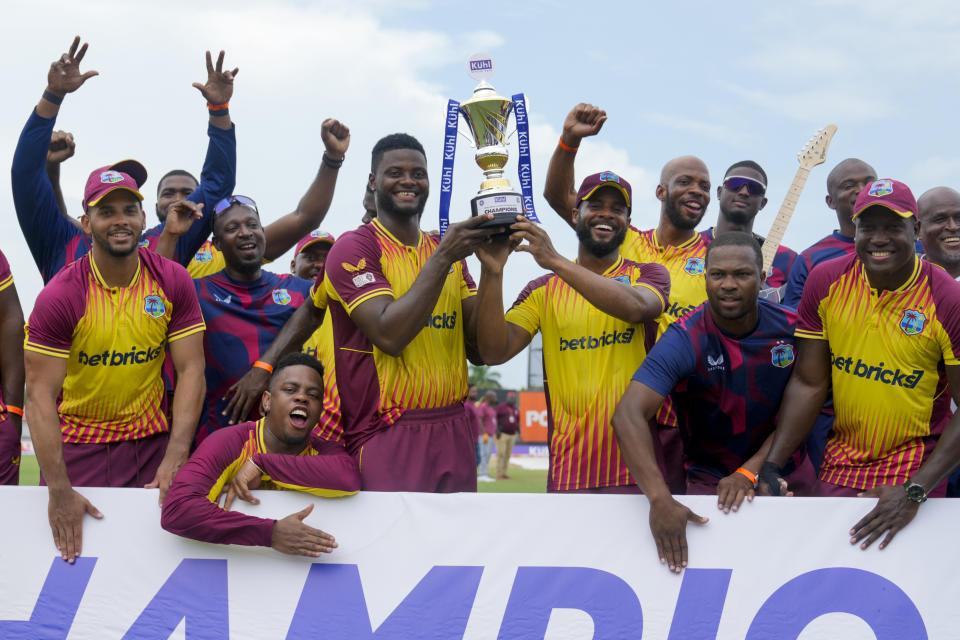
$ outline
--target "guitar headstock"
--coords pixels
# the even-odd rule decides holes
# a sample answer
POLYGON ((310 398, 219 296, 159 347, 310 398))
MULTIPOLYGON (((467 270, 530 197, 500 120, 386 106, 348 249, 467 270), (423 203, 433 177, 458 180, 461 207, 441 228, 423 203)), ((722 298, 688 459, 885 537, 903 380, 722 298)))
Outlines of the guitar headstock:
POLYGON ((825 162, 828 148, 833 137, 837 130, 837 125, 830 124, 818 131, 798 155, 798 159, 800 166, 806 169, 811 169, 816 166, 825 162))

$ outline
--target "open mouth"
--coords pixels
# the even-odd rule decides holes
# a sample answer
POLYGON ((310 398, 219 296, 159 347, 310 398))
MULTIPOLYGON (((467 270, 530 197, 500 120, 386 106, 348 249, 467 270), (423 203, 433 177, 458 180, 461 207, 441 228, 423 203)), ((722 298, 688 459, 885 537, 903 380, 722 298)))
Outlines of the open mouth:
POLYGON ((694 216, 701 216, 704 208, 702 203, 698 201, 694 200, 686 200, 688 201, 681 202, 681 206, 687 210, 690 214, 694 216))
POLYGON ((418 196, 417 192, 411 191, 398 191, 393 193, 396 198, 402 201, 413 201, 417 200, 418 196))
POLYGON ((940 238, 940 243, 944 246, 954 248, 960 247, 960 236, 953 235, 944 237, 940 238))
POLYGON ((305 429, 307 425, 307 412, 303 409, 298 407, 293 409, 289 414, 290 423, 294 428, 301 429, 305 429))
POLYGON ((608 238, 614 235, 616 231, 613 225, 603 222, 592 224, 591 229, 594 234, 594 236, 602 238, 608 238))
POLYGON ((893 252, 888 250, 872 250, 867 253, 874 259, 877 260, 884 260, 888 258, 893 255, 893 252))

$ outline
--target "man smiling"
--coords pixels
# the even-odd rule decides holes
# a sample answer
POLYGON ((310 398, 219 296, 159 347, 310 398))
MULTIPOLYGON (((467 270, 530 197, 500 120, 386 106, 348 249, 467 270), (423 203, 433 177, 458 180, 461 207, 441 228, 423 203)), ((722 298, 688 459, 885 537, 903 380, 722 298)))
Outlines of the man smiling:
POLYGON ((216 429, 226 426, 235 420, 226 410, 228 402, 227 392, 257 360, 270 345, 279 330, 294 312, 309 296, 311 282, 288 274, 275 274, 262 269, 266 240, 256 203, 246 196, 234 195, 217 204, 214 212, 213 243, 224 257, 225 267, 221 272, 194 281, 207 329, 204 341, 206 359, 207 401, 197 434, 198 443, 216 429))
POLYGON ((784 395, 774 440, 759 477, 762 491, 780 493, 780 468, 810 430, 832 381, 836 418, 823 455, 818 493, 824 496, 878 495, 877 506, 851 529, 851 542, 866 548, 886 532, 881 549, 910 521, 928 495, 944 495, 941 482, 960 460, 960 413, 951 418, 949 397, 960 389, 960 285, 943 270, 919 259, 915 253, 917 203, 906 184, 885 178, 869 183, 857 198, 853 211, 856 254, 819 265, 810 273, 799 309, 798 359, 784 395))
MULTIPOLYGON (((659 222, 657 228, 641 231, 630 225, 619 251, 624 258, 639 263, 659 263, 668 270, 670 278, 670 298, 658 322, 657 339, 674 322, 705 301, 704 266, 708 239, 695 231, 709 205, 711 184, 707 167, 700 159, 693 156, 683 156, 670 160, 663 166, 655 194, 661 204, 659 222)), ((548 168, 544 196, 558 214, 572 226, 578 198, 574 186, 574 158, 583 138, 597 135, 607 119, 606 112, 590 104, 579 104, 566 116, 561 137, 548 168)), ((668 483, 675 492, 683 491, 682 449, 677 430, 677 418, 672 402, 667 397, 656 417, 665 456, 664 470, 669 474, 668 483)))
POLYGON ((929 190, 920 196, 918 203, 919 236, 925 250, 924 259, 943 268, 955 279, 960 278, 960 192, 948 187, 940 186, 929 190))
POLYGON ((638 491, 615 440, 609 418, 633 371, 646 354, 647 341, 656 331, 655 319, 663 312, 671 285, 666 269, 658 264, 638 264, 620 256, 620 247, 630 225, 631 187, 625 180, 608 171, 586 177, 577 193, 577 207, 572 219, 580 242, 576 263, 558 255, 544 229, 524 219, 513 224, 513 242, 528 241, 516 249, 531 253, 540 266, 553 272, 530 282, 504 316, 502 291, 504 267, 512 245, 502 240, 477 251, 482 267, 478 296, 478 350, 487 364, 504 363, 526 347, 538 330, 543 333, 545 380, 549 380, 548 430, 550 461, 547 491, 626 493, 638 491))
POLYGON ((236 496, 254 504, 260 502, 250 493, 250 489, 288 489, 328 498, 350 495, 358 491, 360 482, 356 463, 339 444, 326 441, 311 434, 321 412, 323 393, 322 367, 315 359, 304 354, 290 354, 280 361, 263 396, 264 418, 218 431, 204 442, 181 470, 163 507, 161 526, 172 533, 207 542, 268 546, 284 553, 314 557, 331 552, 337 545, 334 537, 303 522, 312 510, 313 505, 279 520, 261 518, 229 510, 236 496), (217 504, 226 493, 222 510, 217 504))

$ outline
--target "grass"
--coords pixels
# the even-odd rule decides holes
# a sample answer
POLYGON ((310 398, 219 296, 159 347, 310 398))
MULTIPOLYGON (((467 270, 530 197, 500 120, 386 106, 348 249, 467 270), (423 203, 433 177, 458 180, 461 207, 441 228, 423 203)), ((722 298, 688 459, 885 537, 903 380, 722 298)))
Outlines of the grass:
POLYGON ((22 455, 21 459, 19 484, 25 486, 37 486, 39 483, 39 470, 36 455, 22 455))
MULTIPOLYGON (((546 493, 547 470, 528 470, 516 465, 510 465, 507 474, 510 479, 488 483, 478 482, 478 492, 503 493, 546 493)), ((490 464, 490 477, 495 477, 496 473, 495 464, 490 464)))
MULTIPOLYGON (((510 465, 508 470, 509 480, 500 480, 490 483, 478 483, 478 492, 505 493, 545 493, 547 470, 528 470, 516 465, 510 465)), ((36 486, 39 482, 39 471, 36 455, 23 455, 21 459, 20 478, 20 485, 27 486, 36 486)), ((496 473, 495 464, 490 464, 490 475, 494 477, 496 473)))

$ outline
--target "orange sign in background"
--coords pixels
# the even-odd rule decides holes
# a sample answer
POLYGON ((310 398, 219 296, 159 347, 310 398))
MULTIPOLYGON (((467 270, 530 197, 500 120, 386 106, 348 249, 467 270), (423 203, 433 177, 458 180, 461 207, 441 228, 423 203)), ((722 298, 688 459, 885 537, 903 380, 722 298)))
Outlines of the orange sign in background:
POLYGON ((535 391, 519 392, 520 430, 521 440, 528 443, 547 443, 547 406, 544 392, 535 391))

